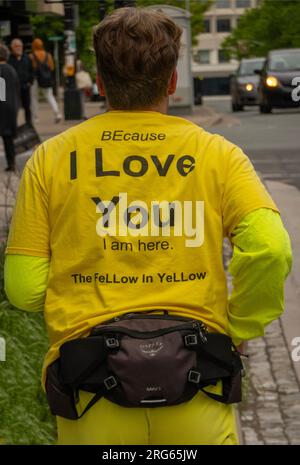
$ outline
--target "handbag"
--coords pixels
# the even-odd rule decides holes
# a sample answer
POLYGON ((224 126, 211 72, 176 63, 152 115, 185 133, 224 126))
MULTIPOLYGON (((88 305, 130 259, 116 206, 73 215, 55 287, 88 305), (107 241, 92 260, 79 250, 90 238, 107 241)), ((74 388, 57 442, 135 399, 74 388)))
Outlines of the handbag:
POLYGON ((40 137, 34 127, 27 123, 25 123, 17 128, 17 134, 14 139, 14 143, 15 149, 16 154, 19 154, 28 150, 34 148, 41 143, 40 137))

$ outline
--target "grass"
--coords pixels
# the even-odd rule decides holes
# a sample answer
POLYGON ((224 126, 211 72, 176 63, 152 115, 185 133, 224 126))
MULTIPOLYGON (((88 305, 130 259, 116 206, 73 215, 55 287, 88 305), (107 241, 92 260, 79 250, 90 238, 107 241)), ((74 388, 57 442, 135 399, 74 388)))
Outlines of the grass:
POLYGON ((44 392, 40 382, 43 359, 48 347, 48 341, 42 312, 31 314, 17 309, 10 304, 5 296, 3 279, 4 247, 0 245, 0 336, 6 340, 6 362, 0 362, 0 444, 26 445, 39 444, 53 444, 56 438, 55 421, 49 410, 44 392))

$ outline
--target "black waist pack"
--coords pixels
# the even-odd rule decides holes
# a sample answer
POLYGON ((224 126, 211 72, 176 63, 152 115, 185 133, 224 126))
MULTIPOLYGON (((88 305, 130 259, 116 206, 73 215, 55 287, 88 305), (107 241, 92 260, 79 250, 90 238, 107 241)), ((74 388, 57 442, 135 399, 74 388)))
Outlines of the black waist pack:
POLYGON ((48 367, 46 385, 47 398, 52 414, 71 419, 78 419, 102 397, 122 406, 129 407, 152 407, 176 405, 189 400, 197 393, 199 389, 215 400, 224 403, 233 403, 241 401, 241 374, 243 366, 239 354, 234 347, 231 340, 227 335, 216 333, 209 333, 201 321, 165 314, 153 314, 143 313, 127 314, 94 327, 88 337, 72 340, 63 344, 60 349, 60 358, 48 367), (78 415, 76 406, 79 390, 87 391, 95 394, 82 413, 78 415), (218 395, 206 391, 205 387, 215 384, 222 379, 222 393, 218 395))

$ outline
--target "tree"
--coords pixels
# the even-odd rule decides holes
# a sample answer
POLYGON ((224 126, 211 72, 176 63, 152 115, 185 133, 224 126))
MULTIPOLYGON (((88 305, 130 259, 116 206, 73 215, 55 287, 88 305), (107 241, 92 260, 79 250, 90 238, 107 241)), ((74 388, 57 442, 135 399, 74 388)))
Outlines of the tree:
MULTIPOLYGON (((88 1, 81 1, 77 2, 79 9, 79 25, 76 30, 76 36, 78 55, 88 71, 94 78, 96 73, 92 39, 92 27, 99 23, 99 0, 90 0, 88 1)), ((49 36, 54 35, 63 35, 64 29, 64 22, 63 17, 55 16, 42 16, 37 15, 31 17, 31 23, 35 36, 39 37, 46 43, 48 49, 54 45, 48 41, 49 36)), ((191 22, 192 40, 194 40, 199 33, 203 31, 204 26, 203 19, 203 15, 212 3, 213 0, 189 0, 191 16, 191 22)), ((176 6, 184 9, 188 3, 184 0, 136 0, 136 6, 147 6, 160 4, 176 6)), ((107 10, 110 11, 114 8, 114 0, 107 0, 107 10)))
POLYGON ((287 48, 300 47, 300 2, 293 0, 263 0, 259 7, 254 9, 248 10, 245 15, 240 18, 238 25, 233 31, 225 40, 222 45, 231 57, 239 59, 244 57, 265 56, 269 50, 279 48, 287 48))
POLYGON ((30 16, 30 23, 32 27, 33 31, 35 37, 40 37, 46 44, 47 42, 49 46, 48 39, 51 36, 59 36, 63 35, 64 31, 64 24, 63 17, 59 16, 41 15, 30 16))
MULTIPOLYGON (((32 27, 34 36, 39 38, 43 40, 46 50, 53 54, 54 50, 54 42, 49 41, 49 37, 54 36, 59 36, 64 37, 64 22, 63 17, 59 16, 41 15, 30 16, 30 23, 32 27)), ((59 61, 61 65, 60 70, 64 60, 63 51, 63 40, 58 42, 59 46, 59 61)))
MULTIPOLYGON (((94 76, 96 74, 95 63, 93 52, 92 37, 92 26, 98 24, 99 20, 99 2, 96 0, 90 0, 86 2, 85 1, 79 2, 79 12, 80 24, 76 31, 78 50, 80 58, 89 72, 94 76)), ((191 24, 192 34, 192 38, 195 38, 197 34, 202 31, 204 26, 203 21, 203 14, 211 4, 213 0, 190 0, 191 24)), ((176 6, 184 9, 186 4, 185 0, 136 0, 136 6, 147 6, 160 4, 176 6)), ((114 7, 114 0, 107 1, 108 11, 111 11, 114 7)))

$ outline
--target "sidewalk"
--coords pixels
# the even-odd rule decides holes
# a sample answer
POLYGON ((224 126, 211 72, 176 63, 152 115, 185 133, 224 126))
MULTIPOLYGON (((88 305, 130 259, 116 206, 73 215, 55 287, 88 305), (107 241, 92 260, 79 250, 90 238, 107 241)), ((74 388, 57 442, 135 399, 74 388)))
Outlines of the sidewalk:
POLYGON ((280 209, 283 221, 290 235, 293 249, 293 269, 286 282, 285 291, 285 310, 281 318, 268 326, 264 337, 248 342, 246 352, 250 355, 247 364, 247 375, 244 385, 245 389, 244 402, 239 406, 241 426, 244 444, 291 445, 300 444, 300 362, 293 361, 291 355, 293 347, 292 342, 293 338, 300 337, 300 317, 299 306, 300 298, 300 220, 299 216, 300 206, 300 191, 293 186, 279 182, 271 181, 265 181, 266 186, 280 209))

